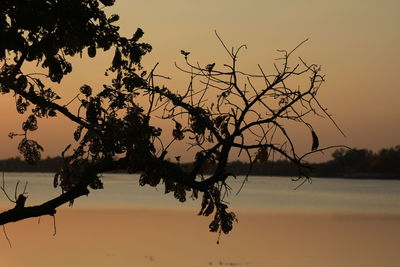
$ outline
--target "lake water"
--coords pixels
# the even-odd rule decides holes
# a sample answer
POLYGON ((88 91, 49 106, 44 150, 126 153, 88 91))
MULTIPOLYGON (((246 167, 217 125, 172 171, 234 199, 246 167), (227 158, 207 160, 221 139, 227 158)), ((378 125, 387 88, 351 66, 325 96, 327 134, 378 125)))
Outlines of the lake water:
MULTIPOLYGON (((252 176, 244 186, 240 193, 236 194, 242 183, 244 177, 239 177, 230 181, 232 192, 227 199, 230 203, 231 211, 292 212, 347 212, 400 214, 400 181, 390 180, 327 179, 313 178, 311 183, 306 183, 298 189, 294 190, 299 183, 293 181, 288 177, 272 177, 252 176)), ((104 190, 92 190, 88 197, 83 196, 75 201, 75 208, 127 208, 132 207, 155 208, 179 208, 196 210, 200 208, 201 199, 195 200, 188 199, 185 203, 181 203, 175 199, 172 194, 164 195, 164 187, 161 183, 156 189, 148 186, 140 187, 138 183, 139 175, 119 174, 105 174, 103 178, 104 190)), ((27 205, 36 205, 60 194, 60 189, 52 188, 53 174, 49 173, 4 173, 7 190, 13 195, 16 182, 20 181, 20 190, 26 181, 28 181, 27 191, 28 195, 27 205)), ((0 194, 0 208, 12 207, 3 194, 0 194)))

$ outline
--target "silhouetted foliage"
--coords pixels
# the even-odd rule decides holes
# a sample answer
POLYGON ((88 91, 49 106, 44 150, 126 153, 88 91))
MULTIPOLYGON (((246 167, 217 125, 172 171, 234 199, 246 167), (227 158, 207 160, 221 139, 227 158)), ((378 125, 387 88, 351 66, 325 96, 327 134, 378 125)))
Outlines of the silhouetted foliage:
POLYGON ((229 50, 217 35, 230 60, 230 64, 210 63, 201 66, 190 61, 190 52, 182 51, 184 67, 176 65, 192 79, 186 92, 176 92, 158 84, 164 76, 156 74, 156 67, 146 71, 141 64, 142 57, 151 51, 151 46, 140 41, 144 33, 140 28, 130 38, 121 36, 115 23, 119 18, 117 14, 106 15, 104 6, 112 6, 114 1, 80 0, 58 1, 36 0, 1 0, 0 7, 0 58, 2 64, 0 75, 0 90, 3 95, 9 94, 14 97, 17 111, 28 116, 22 127, 22 133, 10 133, 10 137, 21 138, 18 148, 28 163, 35 164, 40 160, 42 148, 37 142, 29 138, 30 132, 38 129, 38 120, 58 116, 65 116, 78 125, 73 136, 76 143, 70 145, 61 153, 62 163, 54 178, 54 186, 63 189, 60 196, 41 205, 30 207, 20 206, 0 214, 0 224, 47 214, 54 215, 57 207, 89 192, 88 187, 94 190, 103 188, 100 176, 103 172, 125 170, 131 173, 141 172, 140 185, 156 186, 164 183, 166 193, 171 192, 178 201, 186 201, 188 193, 195 197, 202 193, 202 207, 200 214, 206 216, 215 214, 210 226, 210 232, 228 233, 236 219, 235 213, 229 212, 224 198, 229 191, 228 178, 235 176, 227 171, 228 157, 233 153, 246 154, 250 162, 265 162, 269 159, 280 156, 296 165, 299 179, 307 178, 309 166, 304 160, 307 155, 320 151, 318 137, 311 124, 307 122, 309 116, 320 113, 332 119, 315 97, 324 80, 320 67, 314 64, 308 64, 300 58, 298 62, 292 63, 291 58, 297 47, 291 51, 278 50, 282 57, 274 64, 276 73, 266 74, 260 66, 260 74, 247 74, 237 69, 238 54, 245 46, 229 50), (69 60, 72 56, 86 54, 94 58, 107 49, 113 52, 112 62, 105 75, 112 78, 111 83, 95 89, 85 84, 77 89, 78 96, 74 100, 78 110, 71 110, 60 94, 47 85, 61 82, 74 68, 69 60), (196 150, 193 169, 189 171, 165 159, 173 144, 183 140, 188 143, 189 148, 196 150), (312 142, 309 153, 298 155, 286 126, 290 122, 309 129, 312 142), (174 122, 176 128, 162 136, 162 129, 151 124, 155 115, 174 122), (27 61, 37 65, 37 73, 23 72, 22 67, 27 61), (305 76, 305 85, 300 86, 290 79, 305 76), (215 169, 211 175, 205 176, 204 171, 210 164, 215 164, 215 169), (205 100, 212 95, 218 99, 214 104, 205 100), (168 145, 164 145, 165 139, 171 139, 168 145), (148 99, 146 105, 138 100, 148 99))
POLYGON ((399 165, 400 159, 400 146, 395 146, 397 147, 386 149, 382 149, 376 153, 366 149, 357 149, 345 150, 343 149, 337 150, 332 154, 334 159, 328 162, 319 164, 315 166, 315 175, 325 177, 342 177, 365 178, 400 178, 400 169, 399 165))

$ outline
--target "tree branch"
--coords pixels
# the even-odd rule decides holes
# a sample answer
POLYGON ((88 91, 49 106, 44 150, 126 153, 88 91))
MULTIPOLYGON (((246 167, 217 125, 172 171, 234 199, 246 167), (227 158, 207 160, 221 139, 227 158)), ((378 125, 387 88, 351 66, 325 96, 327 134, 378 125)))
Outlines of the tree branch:
POLYGON ((23 207, 17 206, 7 211, 0 213, 0 226, 11 222, 14 222, 29 218, 42 216, 45 215, 49 215, 54 216, 56 212, 56 208, 81 196, 90 194, 88 189, 86 185, 78 185, 71 189, 70 191, 66 192, 55 198, 42 204, 37 206, 23 207))

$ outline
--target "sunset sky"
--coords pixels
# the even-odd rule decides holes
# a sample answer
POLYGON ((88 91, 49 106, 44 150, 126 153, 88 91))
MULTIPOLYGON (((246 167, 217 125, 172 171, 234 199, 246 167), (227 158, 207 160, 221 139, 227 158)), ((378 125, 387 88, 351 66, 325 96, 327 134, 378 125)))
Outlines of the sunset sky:
MULTIPOLYGON (((0 234, 0 263, 11 267, 28 266, 150 266, 154 267, 205 266, 339 266, 346 267, 399 266, 398 247, 400 236, 400 196, 395 189, 400 187, 400 181, 337 179, 315 179, 312 186, 290 179, 254 177, 241 189, 248 177, 219 182, 205 189, 218 213, 215 219, 225 220, 220 211, 237 213, 239 222, 228 235, 209 232, 212 216, 197 216, 201 204, 192 195, 185 204, 174 200, 174 193, 164 194, 163 187, 138 186, 139 175, 104 174, 104 190, 90 190, 90 195, 77 199, 73 207, 60 207, 53 216, 43 216, 5 225, 0 234), (215 194, 217 184, 227 191, 215 194)), ((113 7, 105 9, 108 14, 119 13, 121 34, 130 38, 139 26, 145 34, 142 40, 152 45, 153 51, 143 59, 142 65, 149 71, 158 63, 157 72, 173 79, 156 81, 174 92, 185 92, 191 79, 174 66, 184 66, 185 61, 180 50, 190 51, 190 61, 203 66, 215 62, 217 70, 231 61, 215 34, 215 30, 228 48, 246 45, 239 56, 238 69, 246 73, 260 74, 258 63, 266 74, 276 74, 274 64, 280 56, 278 49, 291 50, 303 41, 309 39, 293 55, 294 65, 299 56, 307 63, 321 65, 326 81, 316 96, 343 132, 345 136, 326 118, 317 117, 308 120, 319 137, 320 147, 339 145, 377 150, 400 145, 400 9, 400 0, 201 0, 117 0, 113 7)), ((104 53, 98 50, 96 58, 89 58, 86 52, 82 56, 71 59, 73 70, 62 82, 50 86, 63 98, 57 103, 62 106, 74 99, 83 84, 98 88, 108 81, 103 72, 111 65, 114 49, 104 53)), ((54 118, 38 120, 39 131, 29 133, 29 137, 45 148, 41 158, 59 156, 67 145, 76 143, 72 137, 77 125, 59 115, 54 118)), ((3 173, 3 191, 18 194, 18 184, 28 181, 26 206, 37 205, 61 193, 60 187, 51 191, 53 174, 3 173)), ((9 132, 21 133, 21 125, 30 114, 18 115, 13 94, 0 95, 0 160, 20 156, 17 148, 21 138, 9 139, 9 132)), ((310 129, 303 125, 299 129, 289 125, 287 129, 300 154, 310 151, 312 144, 310 129)), ((194 151, 187 151, 187 136, 170 150, 166 158, 173 160, 177 156, 182 156, 182 162, 193 161, 194 151)), ((171 141, 174 122, 152 118, 151 123, 163 128, 166 136, 171 141)), ((318 162, 330 160, 332 151, 315 155, 307 160, 318 162)), ((0 199, 0 208, 5 210, 16 206, 4 197, 0 199)), ((24 72, 42 72, 34 65, 23 65, 24 72)), ((176 179, 173 183, 177 195, 182 188, 176 179)), ((67 107, 76 114, 77 101, 67 107)), ((229 160, 238 159, 235 150, 229 160)), ((21 203, 18 196, 17 214, 21 203)), ((146 169, 149 174, 158 174, 146 169)), ((246 160, 243 154, 239 159, 246 160)))
MULTIPOLYGON (((214 33, 215 29, 230 48, 246 44, 248 49, 243 51, 239 59, 241 71, 257 72, 257 64, 261 65, 266 72, 272 72, 274 60, 279 56, 275 49, 285 49, 290 50, 306 38, 311 39, 299 49, 296 56, 300 56, 308 62, 321 65, 326 77, 326 82, 319 93, 319 99, 328 109, 347 137, 343 137, 328 120, 319 119, 315 121, 315 129, 323 146, 341 144, 359 148, 367 148, 375 150, 400 144, 400 86, 398 80, 400 56, 400 2, 396 0, 373 1, 369 0, 305 1, 241 1, 237 0, 201 1, 172 0, 168 1, 119 1, 108 12, 120 14, 121 32, 129 37, 139 27, 145 31, 144 40, 153 46, 153 52, 143 60, 145 68, 151 69, 155 63, 160 62, 159 72, 173 78, 167 85, 174 90, 187 87, 188 78, 178 72, 173 62, 184 63, 179 51, 183 49, 191 52, 192 59, 203 65, 213 62, 221 65, 229 61, 214 33)), ((102 76, 111 58, 110 53, 95 59, 74 60, 74 71, 57 89, 66 100, 74 97, 81 84, 101 85, 102 76)), ((39 120, 39 131, 33 135, 45 149, 44 155, 57 156, 72 140, 73 124, 64 119, 39 120)), ((7 136, 10 131, 18 132, 21 124, 28 115, 17 115, 12 95, 0 96, 0 159, 17 156, 18 140, 10 140, 7 136)), ((310 133, 299 130, 292 133, 299 144, 309 147, 311 143, 310 133)), ((322 155, 318 160, 328 159, 322 155)))

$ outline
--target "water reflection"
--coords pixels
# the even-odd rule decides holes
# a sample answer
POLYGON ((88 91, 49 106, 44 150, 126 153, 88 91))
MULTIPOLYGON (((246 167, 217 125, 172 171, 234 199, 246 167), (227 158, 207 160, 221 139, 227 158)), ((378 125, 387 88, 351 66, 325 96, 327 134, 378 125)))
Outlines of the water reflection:
MULTIPOLYGON (((331 179, 313 178, 312 184, 305 184, 297 190, 293 189, 298 185, 288 177, 268 177, 252 176, 246 184, 240 194, 236 194, 243 180, 243 176, 231 181, 232 192, 227 199, 231 204, 231 209, 239 211, 243 210, 266 211, 331 212, 363 212, 400 213, 400 181, 384 180, 331 179)), ((197 209, 201 201, 188 199, 187 203, 181 203, 173 198, 172 194, 165 195, 163 185, 153 188, 148 186, 140 187, 138 183, 139 175, 115 174, 104 174, 103 180, 105 189, 91 192, 88 197, 82 197, 76 201, 76 206, 80 208, 99 208, 110 207, 114 208, 139 207, 159 207, 197 209)), ((5 173, 6 187, 13 193, 17 180, 23 183, 28 180, 28 205, 38 204, 58 195, 61 191, 52 187, 53 174, 47 173, 5 173)), ((10 206, 5 197, 0 195, 0 206, 10 206)))

